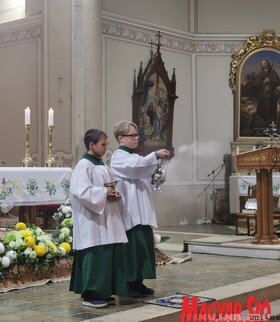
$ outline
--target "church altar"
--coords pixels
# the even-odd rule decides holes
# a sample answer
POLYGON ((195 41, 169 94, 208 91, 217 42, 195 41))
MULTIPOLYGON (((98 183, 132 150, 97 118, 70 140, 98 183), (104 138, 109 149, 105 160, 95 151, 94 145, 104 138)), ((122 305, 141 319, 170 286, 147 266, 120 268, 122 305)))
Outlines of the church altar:
POLYGON ((71 168, 24 167, 4 167, 0 169, 0 204, 1 208, 7 206, 29 206, 34 205, 57 204, 63 203, 68 196, 69 187, 72 170, 71 168))
MULTIPOLYGON (((252 186, 256 184, 256 176, 254 175, 233 175, 231 176, 230 177, 229 183, 230 213, 233 214, 238 214, 240 211, 240 196, 248 196, 248 190, 249 186, 252 186)), ((273 183, 272 188, 274 197, 275 196, 279 196, 280 194, 280 172, 274 172, 273 175, 273 183)))

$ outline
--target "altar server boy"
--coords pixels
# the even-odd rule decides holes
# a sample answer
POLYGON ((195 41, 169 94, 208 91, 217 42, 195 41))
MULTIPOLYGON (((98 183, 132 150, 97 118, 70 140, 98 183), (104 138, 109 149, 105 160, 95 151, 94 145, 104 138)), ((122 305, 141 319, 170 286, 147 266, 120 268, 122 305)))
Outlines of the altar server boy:
POLYGON ((145 286, 143 283, 144 278, 152 279, 156 278, 155 253, 153 235, 153 227, 157 227, 157 223, 154 205, 151 194, 151 177, 157 167, 157 159, 164 159, 169 157, 169 151, 165 149, 161 149, 151 153, 144 157, 134 153, 134 149, 138 146, 138 138, 139 140, 138 128, 135 123, 127 121, 122 121, 114 126, 114 134, 120 146, 113 154, 110 165, 118 180, 118 190, 123 194, 124 202, 124 207, 123 214, 129 243, 125 245, 127 264, 128 286, 129 290, 141 296, 153 294, 154 290, 145 286))
POLYGON ((127 241, 126 234, 120 209, 121 198, 120 194, 114 187, 115 178, 111 170, 105 165, 101 159, 106 150, 107 144, 107 135, 103 132, 97 129, 90 129, 85 133, 84 140, 87 151, 82 158, 77 164, 72 174, 70 186, 70 198, 72 207, 73 219, 73 247, 75 251, 72 271, 70 283, 70 291, 80 294, 83 300, 83 305, 99 308, 107 306, 115 298, 109 298, 113 295, 127 295, 127 281, 125 273, 124 256, 124 246, 127 241))

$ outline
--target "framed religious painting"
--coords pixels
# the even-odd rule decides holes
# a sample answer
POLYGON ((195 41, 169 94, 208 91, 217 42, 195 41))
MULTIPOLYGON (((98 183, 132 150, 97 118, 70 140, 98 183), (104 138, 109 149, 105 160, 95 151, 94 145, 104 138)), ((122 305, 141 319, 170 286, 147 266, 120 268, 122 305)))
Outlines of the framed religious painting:
POLYGON ((251 36, 237 53, 233 54, 230 69, 230 86, 234 95, 234 139, 238 142, 247 142, 256 143, 261 140, 270 140, 268 134, 272 131, 276 131, 280 125, 280 40, 276 35, 275 31, 271 29, 266 29, 258 36, 251 36))
MULTIPOLYGON (((133 109, 133 120, 137 125, 139 129, 139 133, 140 137, 137 152, 142 155, 145 155, 158 149, 165 148, 169 150, 172 157, 174 154, 174 149, 172 143, 172 141, 174 105, 176 98, 176 84, 175 69, 173 69, 173 73, 171 79, 169 78, 163 62, 160 51, 160 43, 158 42, 156 53, 151 50, 151 57, 144 71, 141 62, 137 77, 134 74, 133 97, 132 95, 133 109)), ((158 38, 161 36, 158 33, 158 38)))

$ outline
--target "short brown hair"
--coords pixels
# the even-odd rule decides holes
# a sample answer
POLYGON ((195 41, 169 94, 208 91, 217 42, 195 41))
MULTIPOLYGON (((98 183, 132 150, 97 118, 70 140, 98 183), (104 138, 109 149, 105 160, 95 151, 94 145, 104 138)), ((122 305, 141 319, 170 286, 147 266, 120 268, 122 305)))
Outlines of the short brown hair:
POLYGON ((107 139, 107 134, 104 132, 98 129, 90 129, 85 133, 84 138, 84 143, 86 147, 87 150, 89 150, 89 146, 91 142, 94 144, 96 144, 103 138, 107 139))
POLYGON ((138 130, 138 129, 137 125, 133 122, 129 121, 120 121, 114 126, 113 131, 115 137, 118 142, 118 137, 122 135, 127 135, 131 126, 138 130))

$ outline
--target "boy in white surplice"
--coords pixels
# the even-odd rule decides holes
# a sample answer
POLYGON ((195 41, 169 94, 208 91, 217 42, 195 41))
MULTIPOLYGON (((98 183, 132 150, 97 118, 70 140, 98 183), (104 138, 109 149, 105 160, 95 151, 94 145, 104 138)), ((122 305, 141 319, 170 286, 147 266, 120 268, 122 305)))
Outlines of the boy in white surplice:
POLYGON ((157 160, 168 158, 170 154, 168 150, 162 149, 151 153, 144 157, 134 153, 134 149, 138 146, 138 128, 135 123, 127 121, 122 121, 115 125, 114 130, 115 137, 120 144, 119 148, 113 153, 110 165, 118 180, 118 190, 123 194, 124 200, 124 206, 123 215, 129 243, 125 245, 127 264, 128 288, 135 296, 135 291, 140 296, 153 294, 154 290, 145 286, 142 281, 146 278, 151 279, 156 278, 155 253, 153 235, 153 228, 157 226, 155 210, 151 195, 151 177, 157 167, 157 160))
POLYGON ((84 141, 87 151, 83 157, 77 164, 72 174, 70 186, 70 198, 72 207, 73 219, 73 248, 75 251, 72 271, 70 283, 70 291, 80 294, 83 300, 83 305, 89 306, 97 308, 106 306, 115 299, 110 295, 127 295, 127 283, 125 265, 124 243, 128 243, 122 217, 120 210, 121 204, 121 195, 115 188, 115 178, 111 170, 105 165, 101 159, 105 152, 108 143, 106 133, 96 129, 90 129, 85 134, 84 141))

